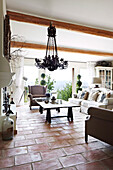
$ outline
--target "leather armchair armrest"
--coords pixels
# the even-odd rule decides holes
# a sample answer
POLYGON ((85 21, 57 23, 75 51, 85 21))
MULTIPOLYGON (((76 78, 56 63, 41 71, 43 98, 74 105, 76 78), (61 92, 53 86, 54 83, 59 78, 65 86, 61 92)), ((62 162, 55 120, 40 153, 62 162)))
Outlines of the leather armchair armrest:
POLYGON ((88 109, 88 114, 92 116, 90 117, 93 117, 105 120, 112 121, 113 121, 113 111, 101 108, 91 107, 88 109))
POLYGON ((32 98, 32 94, 28 94, 28 97, 31 98, 32 98))

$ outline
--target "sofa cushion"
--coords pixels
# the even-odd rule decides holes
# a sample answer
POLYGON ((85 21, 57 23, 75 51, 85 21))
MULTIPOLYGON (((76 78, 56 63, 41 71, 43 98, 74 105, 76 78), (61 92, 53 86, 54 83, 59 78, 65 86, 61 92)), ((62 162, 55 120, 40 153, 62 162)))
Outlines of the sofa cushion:
POLYGON ((69 98, 69 102, 72 103, 73 103, 78 106, 80 106, 83 99, 71 98, 69 98))
POLYGON ((102 103, 101 103, 94 101, 83 100, 81 103, 81 106, 88 107, 86 108, 93 107, 101 107, 105 108, 106 106, 106 104, 102 103))

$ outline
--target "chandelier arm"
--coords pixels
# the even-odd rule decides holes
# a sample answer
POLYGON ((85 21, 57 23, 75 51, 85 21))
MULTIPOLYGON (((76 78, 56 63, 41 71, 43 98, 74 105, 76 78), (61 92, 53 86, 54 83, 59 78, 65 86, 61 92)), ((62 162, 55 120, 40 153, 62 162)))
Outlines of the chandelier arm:
POLYGON ((56 38, 54 36, 55 48, 56 54, 57 56, 57 49, 56 38))
POLYGON ((49 42, 49 36, 48 38, 46 50, 46 57, 47 55, 49 42))
POLYGON ((52 39, 52 45, 53 55, 54 57, 54 46, 53 37, 52 39))

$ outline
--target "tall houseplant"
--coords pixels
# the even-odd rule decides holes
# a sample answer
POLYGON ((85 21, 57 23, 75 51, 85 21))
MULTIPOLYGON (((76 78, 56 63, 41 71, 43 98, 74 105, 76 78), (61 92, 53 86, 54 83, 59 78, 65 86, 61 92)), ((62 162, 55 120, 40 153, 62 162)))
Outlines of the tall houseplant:
POLYGON ((82 91, 81 84, 82 86, 82 83, 80 79, 81 79, 81 75, 79 74, 78 73, 77 78, 76 89, 76 93, 78 93, 78 91, 82 91))
POLYGON ((66 83, 66 86, 61 90, 57 90, 57 97, 58 99, 62 99, 66 101, 68 101, 68 99, 72 97, 72 83, 66 83))
POLYGON ((57 82, 53 79, 52 81, 50 75, 48 76, 47 74, 46 78, 47 76, 47 82, 46 83, 47 87, 47 91, 50 93, 54 88, 54 83, 57 82))
POLYGON ((45 85, 46 85, 45 77, 45 73, 42 73, 41 75, 42 81, 41 79, 40 84, 44 86, 45 85))

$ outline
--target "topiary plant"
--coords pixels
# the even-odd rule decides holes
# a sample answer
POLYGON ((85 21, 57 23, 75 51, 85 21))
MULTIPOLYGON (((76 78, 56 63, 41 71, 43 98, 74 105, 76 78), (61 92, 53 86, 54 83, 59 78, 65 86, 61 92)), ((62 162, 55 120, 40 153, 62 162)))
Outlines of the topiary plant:
POLYGON ((45 73, 43 73, 41 74, 42 80, 41 79, 40 84, 44 86, 45 84, 46 86, 46 81, 44 80, 45 78, 45 73))
POLYGON ((76 88, 76 92, 77 94, 79 90, 82 91, 81 84, 82 86, 82 83, 80 79, 81 79, 81 75, 79 74, 78 73, 77 78, 76 88))

